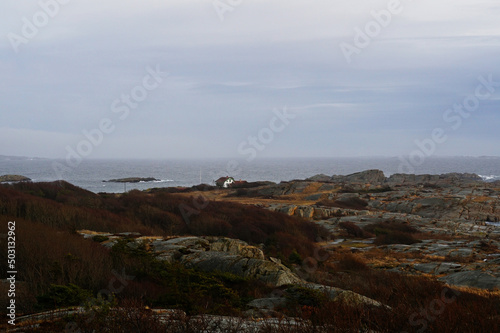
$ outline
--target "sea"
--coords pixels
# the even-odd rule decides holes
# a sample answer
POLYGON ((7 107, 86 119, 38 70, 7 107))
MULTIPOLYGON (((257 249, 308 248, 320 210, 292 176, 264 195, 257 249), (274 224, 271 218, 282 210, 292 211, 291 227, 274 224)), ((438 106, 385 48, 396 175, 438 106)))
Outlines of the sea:
POLYGON ((64 180, 82 188, 97 193, 101 192, 118 193, 134 189, 143 190, 156 187, 188 187, 202 183, 213 184, 218 177, 231 176, 237 180, 278 182, 307 178, 318 174, 335 175, 345 175, 371 169, 381 169, 387 177, 395 173, 440 174, 453 172, 478 174, 486 181, 500 180, 500 157, 429 157, 416 166, 398 157, 291 158, 257 159, 253 161, 222 159, 86 159, 72 163, 62 160, 31 158, 13 158, 3 157, 0 161, 0 175, 9 174, 19 174, 30 178, 36 182, 45 182, 64 180), (134 183, 116 183, 103 181, 127 177, 153 177, 158 181, 134 183))

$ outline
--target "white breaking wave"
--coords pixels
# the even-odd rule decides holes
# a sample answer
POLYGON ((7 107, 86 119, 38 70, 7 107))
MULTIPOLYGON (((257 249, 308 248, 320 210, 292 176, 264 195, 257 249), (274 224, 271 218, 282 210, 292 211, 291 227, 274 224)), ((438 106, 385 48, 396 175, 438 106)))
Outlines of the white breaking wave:
POLYGON ((167 179, 165 180, 160 180, 146 181, 142 180, 138 182, 140 183, 148 183, 152 182, 154 183, 158 183, 173 182, 174 180, 167 179))
POLYGON ((490 176, 484 175, 478 175, 485 181, 491 181, 500 180, 500 176, 496 175, 488 175, 490 176))

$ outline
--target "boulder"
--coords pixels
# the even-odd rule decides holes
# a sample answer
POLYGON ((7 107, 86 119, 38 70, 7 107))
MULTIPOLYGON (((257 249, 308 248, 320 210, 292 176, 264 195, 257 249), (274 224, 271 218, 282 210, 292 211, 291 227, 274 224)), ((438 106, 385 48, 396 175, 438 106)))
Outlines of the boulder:
POLYGON ((386 182, 386 178, 383 172, 384 171, 373 169, 375 170, 370 170, 359 172, 345 176, 344 179, 346 182, 357 183, 363 183, 378 184, 386 182))
POLYGON ((331 181, 331 177, 327 175, 323 174, 317 174, 317 175, 310 177, 306 179, 307 181, 320 182, 327 182, 331 181))
POLYGON ((319 284, 309 283, 303 285, 303 287, 319 291, 326 294, 329 299, 333 300, 346 302, 348 304, 353 306, 360 305, 360 304, 378 307, 389 307, 377 301, 367 297, 351 291, 329 286, 319 284))
POLYGON ((314 215, 315 210, 313 207, 309 206, 301 206, 297 208, 297 209, 294 213, 300 217, 307 218, 312 218, 314 215))
POLYGON ((236 239, 212 237, 207 237, 207 240, 210 240, 210 250, 213 251, 226 252, 232 254, 239 255, 246 258, 265 259, 264 254, 262 250, 258 248, 253 246, 249 246, 246 242, 236 239))
POLYGON ((290 216, 294 215, 295 211, 297 208, 297 206, 293 205, 287 205, 280 207, 278 210, 278 212, 283 213, 290 216))
MULTIPOLYGON (((167 240, 155 239, 149 243, 151 249, 156 255, 158 259, 170 262, 179 262, 189 267, 193 267, 205 271, 218 271, 231 273, 243 277, 257 279, 275 286, 279 286, 287 284, 299 283, 303 281, 285 266, 278 262, 266 260, 262 250, 243 241, 224 237, 180 237, 167 240)), ((128 244, 135 244, 135 242, 131 242, 128 244)))
POLYGON ((262 310, 263 309, 269 310, 273 310, 277 307, 282 307, 286 306, 287 300, 286 298, 282 297, 271 297, 269 298, 265 298, 255 299, 248 303, 247 306, 258 309, 262 310))
POLYGON ((232 255, 221 252, 209 251, 189 254, 181 257, 180 262, 189 267, 193 267, 208 272, 217 271, 226 272, 247 278, 254 278, 270 284, 276 286, 299 283, 304 282, 299 277, 292 272, 284 265, 261 259, 247 258, 237 255, 232 255))

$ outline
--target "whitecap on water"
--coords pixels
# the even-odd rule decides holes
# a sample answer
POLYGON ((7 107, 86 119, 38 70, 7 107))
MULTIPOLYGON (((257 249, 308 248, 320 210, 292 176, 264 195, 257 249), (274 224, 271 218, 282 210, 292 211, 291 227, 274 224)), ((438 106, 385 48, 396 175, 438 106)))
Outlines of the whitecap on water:
POLYGON ((500 180, 500 176, 496 175, 478 175, 485 181, 491 181, 500 180))

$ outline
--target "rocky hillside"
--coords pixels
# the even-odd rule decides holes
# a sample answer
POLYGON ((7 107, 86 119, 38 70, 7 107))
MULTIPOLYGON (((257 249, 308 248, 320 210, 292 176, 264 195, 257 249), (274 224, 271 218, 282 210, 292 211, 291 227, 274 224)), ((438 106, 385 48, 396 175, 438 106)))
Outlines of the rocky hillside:
MULTIPOLYGON (((158 189, 117 194, 94 194, 64 182, 52 183, 21 182, 0 185, 0 222, 16 221, 17 255, 25 260, 19 261, 16 293, 20 326, 18 330, 62 332, 68 324, 85 331, 133 331, 137 326, 148 332, 329 332, 387 332, 402 331, 457 332, 464 326, 466 332, 500 331, 500 184, 483 182, 476 174, 394 175, 387 177, 378 169, 344 176, 317 175, 308 179, 280 183, 256 182, 247 187, 223 189, 200 185, 189 189, 158 189), (111 299, 99 299, 103 291, 115 296, 111 299)), ((0 295, 8 295, 5 283, 0 295)), ((1 252, 0 260, 6 261, 5 252, 1 252)))
POLYGON ((318 175, 303 181, 286 182, 260 187, 244 193, 245 196, 273 199, 262 205, 271 210, 308 219, 330 230, 338 239, 332 242, 336 246, 351 248, 356 251, 367 252, 373 249, 382 249, 390 253, 396 252, 410 257, 417 253, 422 256, 422 261, 416 261, 412 258, 388 265, 390 270, 408 274, 431 274, 450 284, 494 290, 500 287, 500 184, 484 182, 478 175, 471 174, 418 175, 396 174, 386 178, 381 170, 370 170, 345 176, 335 176, 318 175), (412 227, 426 238, 412 244, 399 244, 396 239, 393 245, 374 245, 376 237, 363 239, 361 247, 354 241, 352 235, 347 234, 342 226, 349 222, 359 229, 388 222, 412 227), (300 204, 292 203, 299 200, 300 204))

